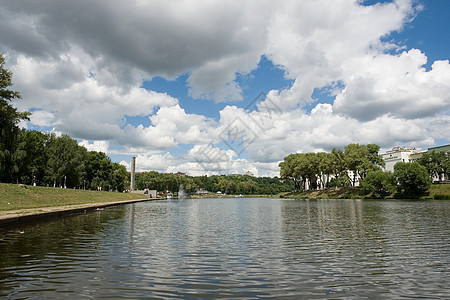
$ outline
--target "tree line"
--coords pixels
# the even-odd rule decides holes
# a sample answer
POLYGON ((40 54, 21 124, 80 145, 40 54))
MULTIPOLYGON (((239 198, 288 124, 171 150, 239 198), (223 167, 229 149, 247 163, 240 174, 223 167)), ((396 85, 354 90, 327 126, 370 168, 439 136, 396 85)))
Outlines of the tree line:
POLYGON ((14 153, 13 158, 7 168, 3 168, 0 177, 1 182, 30 184, 44 186, 61 187, 85 189, 98 189, 112 191, 122 191, 129 188, 129 174, 124 166, 111 161, 109 157, 103 152, 89 151, 83 146, 79 146, 75 140, 66 135, 57 136, 53 133, 43 133, 38 131, 28 130, 20 130, 17 136, 17 143, 14 153))
POLYGON ((93 151, 89 152, 83 147, 78 145, 76 141, 65 135, 59 137, 51 133, 43 133, 36 131, 21 130, 18 125, 23 120, 29 120, 30 112, 20 112, 11 104, 12 100, 21 98, 20 93, 11 90, 12 82, 12 73, 4 68, 4 57, 0 52, 0 182, 11 183, 20 183, 75 188, 114 190, 121 191, 129 187, 129 176, 125 167, 117 163, 113 163, 104 153, 93 151))
POLYGON ((384 166, 384 160, 378 154, 380 147, 375 144, 362 145, 356 144, 348 144, 344 150, 334 148, 330 153, 321 152, 317 153, 297 153, 291 154, 285 157, 283 162, 279 164, 281 177, 293 180, 295 187, 297 191, 313 189, 317 189, 333 187, 355 186, 357 178, 364 179, 370 171, 377 170, 384 166), (347 172, 352 170, 352 173, 347 172))
POLYGON ((159 191, 168 191, 174 193, 178 191, 181 184, 184 190, 189 193, 194 193, 201 189, 215 193, 219 192, 227 194, 240 194, 244 195, 259 194, 273 195, 283 192, 288 192, 292 191, 294 187, 292 182, 288 180, 284 180, 277 177, 256 177, 248 175, 242 175, 238 174, 234 175, 190 176, 179 176, 175 174, 161 173, 153 171, 136 174, 136 189, 153 189, 159 191))
POLYGON ((382 156, 378 155, 380 147, 375 144, 362 145, 356 144, 348 144, 343 150, 334 148, 330 153, 298 153, 287 155, 279 165, 281 178, 292 179, 296 191, 313 190, 334 187, 355 187, 358 179, 362 191, 375 198, 384 198, 396 193, 396 197, 415 198, 425 194, 428 190, 432 182, 432 177, 439 178, 439 182, 443 178, 447 178, 450 173, 450 157, 444 152, 433 151, 425 153, 415 162, 399 162, 394 167, 394 172, 383 171, 384 163, 382 156))

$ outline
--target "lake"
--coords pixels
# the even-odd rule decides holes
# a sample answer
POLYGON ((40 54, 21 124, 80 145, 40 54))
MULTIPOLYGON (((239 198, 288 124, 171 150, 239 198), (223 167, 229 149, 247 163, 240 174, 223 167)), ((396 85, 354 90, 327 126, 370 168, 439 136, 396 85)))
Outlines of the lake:
POLYGON ((0 229, 0 298, 17 299, 114 299, 227 298, 258 299, 265 298, 288 299, 319 299, 326 298, 365 299, 407 299, 414 298, 441 299, 450 296, 450 201, 298 200, 259 198, 218 198, 212 199, 161 200, 113 207, 84 214, 49 220, 38 223, 0 229))

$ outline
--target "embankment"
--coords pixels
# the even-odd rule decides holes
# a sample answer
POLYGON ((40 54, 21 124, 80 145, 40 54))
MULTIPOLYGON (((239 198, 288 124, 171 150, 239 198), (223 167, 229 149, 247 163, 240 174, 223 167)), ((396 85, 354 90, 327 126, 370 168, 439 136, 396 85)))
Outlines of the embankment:
MULTIPOLYGON (((370 199, 370 195, 365 194, 360 188, 333 188, 321 190, 310 191, 306 191, 295 193, 289 193, 279 196, 283 198, 306 199, 370 199)), ((450 184, 435 184, 430 187, 427 195, 420 197, 420 199, 450 200, 450 184)), ((394 194, 387 198, 396 198, 397 195, 394 194)))
POLYGON ((104 192, 79 190, 55 188, 26 186, 14 184, 0 184, 0 224, 8 223, 33 219, 46 216, 50 216, 82 211, 103 207, 128 203, 132 203, 138 201, 148 201, 150 199, 138 194, 126 193, 104 192))

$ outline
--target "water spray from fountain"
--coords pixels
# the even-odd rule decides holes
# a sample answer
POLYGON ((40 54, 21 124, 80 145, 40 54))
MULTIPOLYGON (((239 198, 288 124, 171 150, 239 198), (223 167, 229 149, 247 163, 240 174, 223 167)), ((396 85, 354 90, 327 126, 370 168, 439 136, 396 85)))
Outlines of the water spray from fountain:
POLYGON ((183 186, 184 185, 180 184, 178 194, 178 199, 180 200, 184 200, 186 197, 186 192, 183 188, 183 186))

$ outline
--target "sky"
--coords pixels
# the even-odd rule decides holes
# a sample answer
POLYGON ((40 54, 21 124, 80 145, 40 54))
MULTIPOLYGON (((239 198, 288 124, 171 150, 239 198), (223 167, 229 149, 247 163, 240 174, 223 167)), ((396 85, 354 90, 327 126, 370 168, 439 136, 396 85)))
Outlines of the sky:
POLYGON ((19 110, 33 112, 30 121, 20 123, 25 129, 69 135, 89 150, 105 152, 112 160, 130 168, 131 157, 136 156, 136 171, 183 172, 191 176, 251 172, 256 176, 279 176, 279 162, 290 153, 327 152, 351 143, 378 144, 383 152, 397 146, 425 149, 450 143, 450 1, 398 0, 394 1, 322 0, 306 1, 286 0, 223 1, 215 0, 131 0, 127 1, 111 0, 24 0, 18 1, 0 0, 0 52, 4 53, 7 69, 13 72, 13 89, 21 93, 22 99, 12 101, 19 110))

